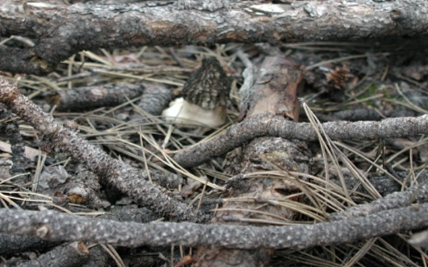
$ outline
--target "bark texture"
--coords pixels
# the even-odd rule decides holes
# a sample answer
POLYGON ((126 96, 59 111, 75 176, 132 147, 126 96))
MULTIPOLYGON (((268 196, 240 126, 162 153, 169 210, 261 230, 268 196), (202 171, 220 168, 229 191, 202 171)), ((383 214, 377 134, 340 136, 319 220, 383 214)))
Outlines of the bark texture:
POLYGON ((403 207, 409 206, 415 203, 425 203, 428 199, 428 184, 424 183, 425 184, 413 186, 402 192, 395 192, 388 195, 383 198, 378 199, 370 203, 358 205, 358 206, 351 207, 348 209, 340 212, 334 213, 329 216, 329 220, 333 221, 340 220, 349 220, 357 217, 364 216, 386 210, 403 207))
POLYGON ((73 241, 96 242, 127 247, 148 246, 161 246, 180 245, 192 247, 200 246, 215 247, 224 247, 234 249, 254 249, 265 248, 280 249, 284 248, 297 249, 302 249, 315 246, 324 246, 347 243, 379 236, 383 236, 407 230, 418 229, 428 226, 428 204, 420 204, 420 205, 384 211, 364 217, 360 217, 349 220, 311 224, 302 224, 286 226, 270 226, 264 227, 252 226, 201 224, 183 222, 179 223, 165 222, 157 222, 144 224, 129 222, 119 222, 81 217, 53 211, 38 212, 34 211, 0 209, 0 232, 18 235, 36 236, 51 241, 73 241))
POLYGON ((174 217, 178 220, 187 220, 200 222, 207 220, 207 216, 182 203, 175 199, 168 196, 158 187, 145 180, 148 175, 147 171, 142 171, 128 166, 121 161, 112 158, 99 148, 90 144, 79 136, 73 131, 61 125, 50 115, 44 112, 26 97, 20 94, 17 88, 0 76, 0 99, 8 108, 30 124, 42 134, 44 140, 48 140, 43 149, 48 153, 52 154, 60 152, 68 154, 76 160, 86 165, 88 169, 98 175, 104 183, 117 189, 131 198, 138 204, 150 208, 161 216, 174 217))
POLYGON ((74 267, 81 266, 86 263, 89 259, 89 252, 85 244, 81 242, 73 242, 73 243, 65 245, 58 246, 54 249, 46 253, 41 255, 36 259, 27 262, 19 265, 19 267, 32 267, 53 266, 74 267))
POLYGON ((0 234, 0 250, 2 256, 10 256, 10 255, 38 249, 38 250, 42 250, 59 245, 59 242, 55 243, 53 242, 49 242, 40 238, 31 236, 20 236, 4 233, 0 234))
MULTIPOLYGON (((236 153, 236 159, 232 159, 233 164, 232 173, 236 177, 240 177, 260 171, 283 170, 285 175, 280 179, 272 177, 260 177, 237 179, 228 185, 228 190, 222 196, 226 198, 243 199, 251 199, 247 201, 228 201, 216 213, 211 222, 217 224, 262 225, 273 223, 277 220, 292 220, 296 213, 285 206, 268 204, 263 205, 254 200, 263 199, 267 203, 271 200, 280 201, 295 201, 299 199, 292 195, 300 191, 294 177, 287 175, 287 171, 295 171, 303 173, 309 173, 310 153, 304 142, 292 141, 283 138, 267 137, 259 137, 244 146, 241 153, 236 153)), ((297 92, 303 85, 303 69, 293 62, 280 56, 266 58, 260 67, 250 67, 244 73, 245 81, 239 92, 242 100, 241 105, 241 118, 248 118, 260 114, 266 114, 287 116, 297 120, 299 103, 297 99, 297 92)), ((198 247, 193 266, 198 267, 206 267, 210 266, 219 267, 239 266, 246 267, 267 266, 273 250, 268 249, 248 250, 231 250, 226 248, 210 247, 198 247)))
MULTIPOLYGON (((288 139, 297 139, 307 141, 314 141, 319 140, 313 125, 309 123, 298 123, 284 119, 283 116, 276 116, 260 114, 239 123, 228 128, 220 135, 206 142, 201 143, 179 152, 173 158, 177 163, 184 167, 191 167, 199 165, 214 157, 224 154, 258 137, 267 136, 271 136, 282 137, 288 139)), ((333 140, 347 140, 351 139, 366 140, 384 138, 392 138, 414 136, 422 134, 428 134, 428 114, 417 117, 391 118, 380 121, 362 121, 354 122, 344 121, 328 122, 321 125, 324 129, 325 133, 333 140)))
POLYGON ((132 99, 141 95, 145 89, 144 84, 138 84, 122 83, 120 84, 96 86, 81 87, 65 90, 61 90, 49 95, 47 100, 52 104, 57 106, 57 110, 63 111, 66 110, 73 111, 91 108, 94 109, 99 107, 120 105, 130 99, 132 99))
POLYGON ((379 1, 363 0, 349 2, 333 1, 297 1, 287 4, 258 4, 252 1, 240 1, 227 5, 223 3, 216 9, 209 6, 204 10, 204 5, 183 5, 182 1, 150 1, 134 4, 104 6, 90 3, 69 5, 18 2, 7 0, 0 3, 0 35, 8 37, 12 35, 26 36, 34 41, 23 47, 9 47, 6 43, 0 46, 0 71, 21 72, 37 74, 45 74, 53 71, 58 63, 81 50, 88 50, 100 47, 113 48, 147 45, 160 45, 164 46, 180 44, 212 45, 216 43, 239 42, 268 42, 274 44, 303 40, 364 40, 374 38, 384 39, 394 37, 417 37, 426 36, 428 31, 425 26, 428 22, 428 2, 416 0, 379 1))

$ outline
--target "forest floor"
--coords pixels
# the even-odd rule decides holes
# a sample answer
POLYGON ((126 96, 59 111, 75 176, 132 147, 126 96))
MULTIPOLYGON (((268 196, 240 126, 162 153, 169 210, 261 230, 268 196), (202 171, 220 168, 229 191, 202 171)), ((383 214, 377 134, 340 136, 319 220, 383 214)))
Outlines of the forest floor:
MULTIPOLYGON (((243 82, 242 74, 247 59, 256 65, 276 49, 264 44, 248 45, 230 43, 209 48, 193 46, 171 47, 143 47, 125 50, 100 50, 80 52, 61 64, 55 72, 44 77, 1 74, 17 84, 20 91, 61 122, 72 121, 77 132, 91 143, 100 147, 112 157, 140 169, 152 169, 179 174, 181 178, 177 184, 170 183, 165 190, 189 203, 198 203, 201 198, 218 198, 225 183, 231 176, 226 169, 230 164, 228 155, 219 156, 197 167, 184 169, 164 159, 182 149, 212 139, 239 119, 240 100, 238 91, 243 82), (58 103, 58 92, 89 86, 101 86, 125 83, 161 86, 173 92, 173 98, 180 96, 182 88, 190 74, 195 71, 206 57, 216 57, 229 77, 233 79, 227 111, 227 124, 218 129, 184 129, 164 120, 159 114, 154 116, 145 112, 138 105, 141 95, 112 106, 95 104, 84 107, 71 103, 68 108, 54 107, 52 103, 58 103)), ((428 68, 426 51, 410 51, 407 44, 393 45, 362 43, 311 42, 286 44, 280 47, 280 53, 306 67, 304 89, 297 93, 321 122, 340 120, 355 121, 365 120, 378 121, 390 117, 417 116, 428 113, 428 68)), ((61 209, 78 215, 97 216, 119 210, 136 209, 135 203, 112 188, 99 187, 94 189, 98 202, 89 203, 78 199, 79 193, 70 193, 75 186, 70 182, 80 175, 94 176, 85 172, 85 167, 62 154, 48 155, 41 152, 38 133, 23 121, 17 121, 27 149, 25 167, 26 175, 13 176, 8 172, 11 156, 7 138, 0 136, 0 161, 3 165, 0 178, 0 203, 5 206, 16 205, 26 209, 58 209, 58 205, 53 203, 53 199, 59 191, 69 197, 61 209)), ((425 169, 428 156, 427 136, 378 140, 348 140, 334 141, 333 154, 342 153, 351 161, 351 166, 325 152, 327 145, 317 141, 306 142, 312 154, 311 175, 333 182, 342 179, 357 179, 355 170, 374 181, 378 179, 406 180, 397 190, 405 190, 408 186, 420 183, 418 173, 425 169), (393 173, 393 179, 385 173, 393 173)), ((375 238, 354 243, 300 250, 276 250, 269 266, 424 266, 428 257, 424 252, 408 244, 409 231, 398 235, 375 238)), ((185 255, 189 254, 189 248, 177 247, 162 249, 148 247, 129 249, 117 247, 118 258, 109 257, 108 264, 112 266, 173 266, 185 255)), ((322 221, 334 210, 330 207, 322 212, 297 211, 294 220, 275 221, 275 225, 322 221)), ((14 266, 23 260, 33 259, 52 247, 1 255, 0 266, 14 266)), ((355 182, 354 190, 344 194, 357 204, 372 201, 375 197, 370 192, 358 191, 362 184, 355 182)), ((311 114, 301 108, 299 122, 308 122, 311 114)), ((310 195, 323 203, 324 193, 310 195)), ((317 201, 304 201, 306 205, 318 208, 317 201)), ((346 205, 342 203, 336 210, 343 209, 346 205)), ((392 193, 386 189, 381 195, 392 193)), ((153 215, 152 220, 161 219, 153 215)), ((114 251, 113 247, 105 248, 114 251)))

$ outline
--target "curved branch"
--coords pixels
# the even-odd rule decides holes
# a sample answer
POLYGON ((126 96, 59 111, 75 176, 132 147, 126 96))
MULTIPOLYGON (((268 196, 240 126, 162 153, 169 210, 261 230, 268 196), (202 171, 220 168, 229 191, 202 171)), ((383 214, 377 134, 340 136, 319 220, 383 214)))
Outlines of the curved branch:
MULTIPOLYGON (((228 128, 221 134, 207 142, 199 143, 174 155, 173 159, 180 165, 184 167, 193 167, 201 164, 209 160, 214 157, 222 155, 243 144, 257 137, 266 136, 273 136, 282 137, 286 139, 298 139, 308 141, 314 141, 318 138, 313 126, 309 123, 298 123, 287 120, 279 116, 257 115, 228 128)), ((382 138, 393 138, 409 136, 415 136, 421 134, 428 134, 428 115, 417 117, 389 118, 379 122, 375 121, 360 121, 356 122, 342 121, 322 123, 326 135, 331 139, 336 140, 354 139, 363 140, 382 138)))
POLYGON ((184 223, 159 222, 144 224, 129 222, 120 222, 88 218, 70 215, 53 211, 46 211, 42 212, 0 209, 0 232, 21 235, 35 236, 52 241, 77 241, 106 243, 119 246, 132 247, 147 245, 152 246, 161 246, 180 245, 193 247, 198 246, 210 246, 243 249, 268 248, 280 249, 284 248, 301 249, 316 246, 322 246, 347 243, 378 236, 382 236, 428 226, 428 204, 421 204, 416 208, 412 206, 398 209, 384 211, 364 217, 355 218, 351 220, 284 226, 272 226, 266 227, 227 225, 184 223))

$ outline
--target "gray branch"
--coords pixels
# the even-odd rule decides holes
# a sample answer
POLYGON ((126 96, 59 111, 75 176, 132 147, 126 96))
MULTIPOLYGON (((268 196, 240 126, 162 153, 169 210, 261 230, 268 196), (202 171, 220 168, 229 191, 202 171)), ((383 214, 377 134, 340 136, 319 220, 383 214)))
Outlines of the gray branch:
MULTIPOLYGON (((243 144, 257 137, 266 136, 273 136, 282 137, 286 139, 298 139, 308 141, 313 141, 317 140, 317 136, 313 126, 309 123, 298 123, 287 120, 279 116, 258 115, 241 122, 228 128, 220 135, 208 141, 184 150, 178 153, 173 157, 176 162, 184 167, 191 167, 199 165, 217 156, 222 155, 243 144)), ((391 118, 380 121, 362 121, 356 122, 340 121, 323 123, 322 126, 329 137, 333 140, 347 140, 351 139, 366 140, 382 138, 393 138, 413 136, 421 134, 428 134, 428 114, 418 117, 391 118)))
POLYGON ((24 48, 8 47, 7 43, 0 46, 0 70, 38 74, 50 73, 60 61, 81 50, 90 50, 98 47, 111 48, 130 47, 128 46, 191 44, 210 45, 215 43, 244 42, 248 43, 265 42, 276 44, 283 42, 310 40, 334 41, 339 40, 365 40, 375 38, 380 39, 405 37, 422 37, 427 35, 428 13, 428 2, 417 0, 376 1, 368 0, 348 1, 295 1, 290 4, 258 4, 253 1, 242 1, 216 9, 198 10, 196 8, 180 9, 176 1, 152 1, 135 4, 118 5, 76 4, 70 6, 57 4, 25 3, 13 1, 0 1, 0 36, 20 35, 35 40, 24 48))
POLYGON ((192 247, 203 245, 208 246, 243 249, 266 248, 283 249, 281 248, 301 249, 316 246, 322 246, 353 242, 358 240, 397 233, 401 231, 415 229, 428 226, 428 204, 385 211, 364 217, 359 217, 351 220, 286 226, 272 226, 266 227, 205 224, 186 223, 158 222, 143 224, 128 222, 118 222, 99 219, 93 219, 49 211, 42 212, 0 209, 0 232, 19 235, 26 235, 35 236, 52 241, 76 241, 105 243, 128 247, 133 247, 145 245, 154 246, 161 246, 180 245, 192 247))
POLYGON ((29 261, 19 265, 18 267, 30 267, 53 266, 72 267, 81 266, 86 263, 89 259, 89 252, 87 248, 83 243, 73 242, 74 243, 63 245, 57 246, 56 248, 46 253, 41 255, 36 259, 29 261))
POLYGON ((365 216, 381 211, 397 208, 409 206, 413 203, 422 203, 427 202, 428 198, 428 184, 424 183, 426 184, 413 186, 402 192, 395 192, 388 195, 383 198, 378 199, 370 203, 355 206, 343 211, 331 214, 328 218, 332 221, 341 220, 349 220, 356 217, 365 216))
POLYGON ((20 94, 16 86, 13 85, 0 75, 0 101, 4 103, 9 109, 15 113, 41 133, 45 140, 49 140, 43 148, 46 153, 66 153, 78 161, 84 163, 88 169, 98 175, 107 184, 116 188, 134 200, 137 204, 149 208, 161 216, 170 217, 176 220, 185 220, 198 222, 205 221, 209 218, 200 212, 196 212, 193 208, 168 196, 157 187, 146 180, 148 175, 146 171, 134 169, 120 161, 112 158, 99 148, 89 143, 81 137, 75 132, 58 123, 52 116, 42 111, 43 110, 26 97, 20 94))

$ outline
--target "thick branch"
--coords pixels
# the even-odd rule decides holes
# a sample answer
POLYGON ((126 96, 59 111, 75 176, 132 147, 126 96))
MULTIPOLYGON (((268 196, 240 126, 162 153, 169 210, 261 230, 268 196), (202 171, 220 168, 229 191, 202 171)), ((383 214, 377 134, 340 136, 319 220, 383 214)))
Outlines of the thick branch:
MULTIPOLYGON (((286 139, 298 139, 308 141, 314 141, 318 139, 315 131, 310 123, 298 123, 287 120, 279 116, 274 117, 263 115, 258 115, 232 126, 227 129, 220 135, 206 142, 198 144, 175 155, 174 160, 183 167, 193 167, 205 162, 212 158, 226 153, 257 137, 266 136, 273 136, 282 137, 286 139)), ((428 134, 428 115, 424 115, 419 117, 389 118, 379 122, 375 121, 369 121, 349 122, 345 121, 331 122, 322 124, 324 130, 329 137, 334 140, 342 140, 355 139, 364 140, 382 138, 392 138, 414 136, 421 134, 428 134)))
POLYGON ((279 249, 284 248, 301 249, 314 246, 322 246, 352 242, 377 236, 382 236, 399 232, 405 230, 415 229, 428 226, 428 204, 422 204, 417 207, 409 207, 381 212, 365 217, 359 217, 352 220, 311 224, 295 225, 279 227, 264 227, 225 225, 185 223, 177 223, 161 222, 142 224, 127 222, 119 222, 75 216, 52 211, 40 212, 0 209, 0 231, 12 234, 37 236, 52 241, 78 241, 107 243, 120 246, 131 247, 146 245, 153 246, 159 246, 180 245, 194 247, 199 245, 242 249, 269 248, 279 249))
POLYGON ((302 40, 358 40, 372 38, 425 36, 428 32, 426 26, 428 22, 428 1, 406 0, 388 1, 380 3, 370 0, 354 1, 348 5, 343 1, 297 1, 291 4, 282 4, 258 5, 250 1, 237 3, 229 8, 220 8, 213 12, 192 9, 180 10, 175 2, 159 1, 156 6, 147 3, 107 6, 91 4, 76 4, 69 6, 60 5, 23 3, 15 4, 4 0, 0 5, 0 36, 20 35, 37 40, 34 47, 18 48, 0 46, 0 70, 41 74, 51 72, 56 64, 81 50, 88 50, 100 47, 109 48, 150 45, 201 44, 210 45, 216 43, 239 42, 264 42, 275 43, 302 40))
POLYGON ((4 233, 0 235, 0 247, 1 255, 5 257, 5 256, 9 256, 13 254, 20 253, 33 250, 42 250, 59 245, 59 242, 56 243, 48 242, 45 240, 35 237, 28 236, 23 237, 4 233))
POLYGON ((132 168, 120 161, 112 158, 99 148, 90 144, 76 133, 56 122, 52 116, 44 112, 35 104, 26 97, 20 94, 17 88, 0 76, 0 101, 4 103, 8 108, 30 124, 43 135, 43 137, 49 141, 43 149, 49 153, 61 152, 66 153, 78 161, 83 163, 93 172, 98 175, 108 184, 116 188, 131 198, 138 204, 149 208, 162 216, 171 216, 178 220, 203 221, 208 218, 199 212, 195 212, 192 208, 168 196, 155 186, 143 178, 147 178, 147 172, 132 168))
POLYGON ((46 253, 41 255, 37 258, 19 265, 19 267, 32 267, 49 266, 53 266, 72 267, 81 266, 86 263, 89 259, 90 254, 88 249, 84 243, 80 242, 73 242, 73 243, 65 245, 58 246, 54 249, 46 253))

